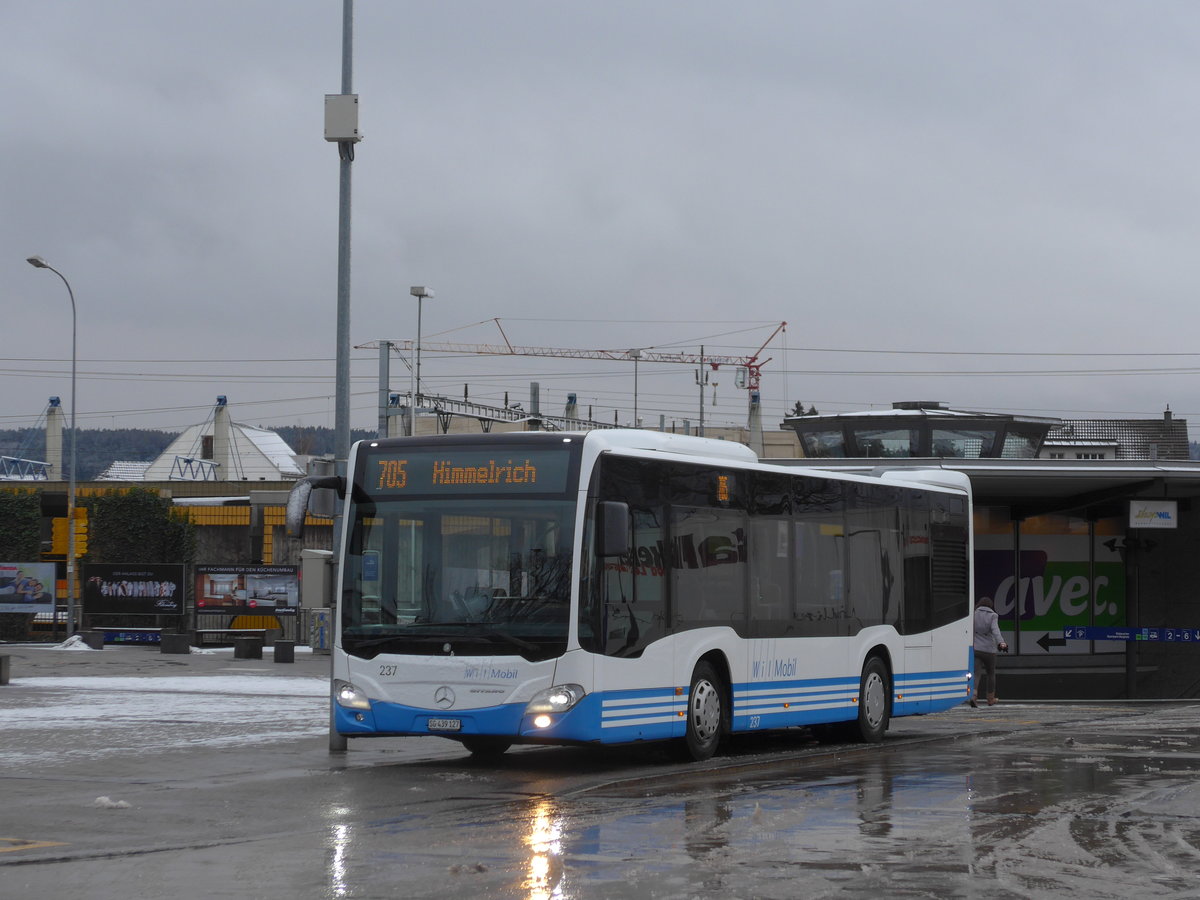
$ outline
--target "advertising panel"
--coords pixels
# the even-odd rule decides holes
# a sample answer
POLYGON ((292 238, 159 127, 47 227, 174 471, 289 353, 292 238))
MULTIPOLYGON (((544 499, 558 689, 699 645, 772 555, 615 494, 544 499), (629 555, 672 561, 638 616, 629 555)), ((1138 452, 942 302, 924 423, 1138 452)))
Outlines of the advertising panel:
MULTIPOLYGON (((992 598, 1005 639, 1015 650, 1014 619, 1020 621, 1020 654, 1085 654, 1093 651, 1085 642, 1066 639, 1066 629, 1084 626, 1117 626, 1125 624, 1125 568, 1116 539, 1121 535, 1121 520, 1107 519, 1096 522, 1094 542, 1089 542, 1087 521, 1063 516, 1049 515, 1029 518, 1022 523, 1019 559, 1013 556, 1011 528, 979 529, 975 537, 975 596, 992 598), (1014 570, 1014 563, 1019 561, 1019 573, 1014 570)), ((1095 652, 1113 652, 1120 647, 1096 644, 1095 652)))
POLYGON ((184 613, 184 566, 168 564, 132 564, 128 565, 84 564, 83 569, 83 596, 86 613, 93 614, 179 615, 184 613))
POLYGON ((54 613, 56 568, 54 563, 29 563, 18 562, 14 563, 0 563, 0 613, 54 613))
POLYGON ((295 614, 299 606, 299 585, 298 566, 228 566, 206 565, 196 567, 195 584, 195 604, 197 612, 295 614))

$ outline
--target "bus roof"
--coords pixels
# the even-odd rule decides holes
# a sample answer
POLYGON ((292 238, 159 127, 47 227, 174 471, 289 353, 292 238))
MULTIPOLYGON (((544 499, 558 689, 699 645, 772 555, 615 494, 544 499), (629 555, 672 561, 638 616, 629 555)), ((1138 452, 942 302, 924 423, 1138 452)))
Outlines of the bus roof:
POLYGON ((619 430, 597 430, 584 433, 585 439, 591 446, 603 449, 620 449, 657 451, 688 456, 734 460, 746 463, 758 463, 760 458, 748 447, 736 442, 639 429, 623 429, 619 430))

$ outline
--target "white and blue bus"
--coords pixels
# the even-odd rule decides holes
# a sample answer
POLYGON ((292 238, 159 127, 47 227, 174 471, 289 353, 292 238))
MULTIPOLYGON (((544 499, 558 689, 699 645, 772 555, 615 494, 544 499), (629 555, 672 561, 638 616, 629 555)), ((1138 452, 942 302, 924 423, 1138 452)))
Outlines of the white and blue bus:
POLYGON ((313 488, 337 485, 345 499, 336 591, 332 729, 345 737, 427 735, 456 739, 472 754, 498 754, 518 743, 599 744, 670 741, 693 760, 708 759, 729 734, 809 725, 871 742, 881 740, 892 716, 937 712, 965 702, 971 689, 971 498, 966 476, 941 470, 899 470, 858 477, 764 461, 740 444, 640 430, 371 439, 353 445, 347 479, 308 479, 292 491, 288 519, 294 529, 313 488))

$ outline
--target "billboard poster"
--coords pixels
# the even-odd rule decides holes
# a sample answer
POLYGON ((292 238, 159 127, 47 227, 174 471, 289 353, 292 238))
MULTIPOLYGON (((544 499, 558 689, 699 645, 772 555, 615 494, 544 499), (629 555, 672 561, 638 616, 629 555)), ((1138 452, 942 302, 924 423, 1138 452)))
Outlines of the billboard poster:
POLYGON ((252 614, 295 614, 299 606, 299 569, 294 566, 232 566, 204 565, 195 568, 195 604, 197 612, 210 612, 252 614))
POLYGON ((0 613, 54 613, 56 574, 55 563, 30 562, 32 563, 17 562, 13 563, 0 563, 0 613))
POLYGON ((91 614, 182 615, 184 611, 184 569, 183 565, 159 564, 132 564, 128 565, 84 564, 83 568, 83 596, 85 612, 91 614))
MULTIPOLYGON (((975 596, 992 598, 1005 639, 1015 651, 1018 647, 1013 630, 1014 620, 1018 620, 1022 637, 1019 644, 1021 654, 1085 654, 1093 651, 1085 642, 1065 640, 1065 629, 1083 626, 1116 626, 1125 624, 1125 567, 1115 539, 1122 535, 1120 519, 1107 519, 1096 522, 1094 540, 1089 542, 1087 522, 1080 519, 1050 515, 1028 518, 1021 525, 1019 573, 1015 571, 1011 529, 978 529, 975 538, 975 596)), ((1094 652, 1114 652, 1107 642, 1098 642, 1094 652)))

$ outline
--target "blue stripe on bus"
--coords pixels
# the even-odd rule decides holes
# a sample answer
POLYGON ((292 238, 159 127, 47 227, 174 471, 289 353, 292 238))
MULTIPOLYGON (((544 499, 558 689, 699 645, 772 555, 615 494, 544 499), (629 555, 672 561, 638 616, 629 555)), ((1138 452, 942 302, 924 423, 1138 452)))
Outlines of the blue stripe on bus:
POLYGON ((778 728, 833 721, 843 721, 857 717, 856 701, 859 689, 859 677, 838 677, 813 679, 760 681, 733 685, 733 730, 744 731, 778 728))
POLYGON ((462 710, 431 710, 372 700, 370 710, 350 710, 335 706, 336 731, 349 735, 434 735, 448 737, 459 735, 510 735, 515 738, 532 737, 549 740, 615 743, 664 739, 682 735, 683 719, 674 709, 677 705, 673 686, 661 689, 615 692, 588 695, 569 713, 554 716, 550 728, 536 728, 525 714, 525 703, 505 704, 489 708, 462 710), (460 728, 455 731, 429 728, 430 719, 457 720, 460 728))
MULTIPOLYGON (((526 718, 524 702, 470 710, 430 710, 373 700, 369 712, 335 708, 336 731, 345 734, 438 735, 443 736, 485 734, 585 742, 624 743, 681 737, 684 733, 687 696, 672 686, 588 694, 570 713, 554 716, 550 728, 538 729, 526 718), (460 722, 460 731, 429 730, 430 719, 451 719, 460 722)), ((733 729, 742 731, 849 720, 857 717, 858 677, 742 683, 733 685, 733 729)), ((969 669, 896 675, 892 701, 893 716, 940 711, 964 703, 971 685, 969 669)))
POLYGON ((594 696, 599 704, 599 734, 596 738, 606 743, 622 743, 643 740, 658 740, 681 736, 685 722, 678 712, 686 707, 686 697, 677 694, 674 686, 656 688, 605 692, 594 696))

